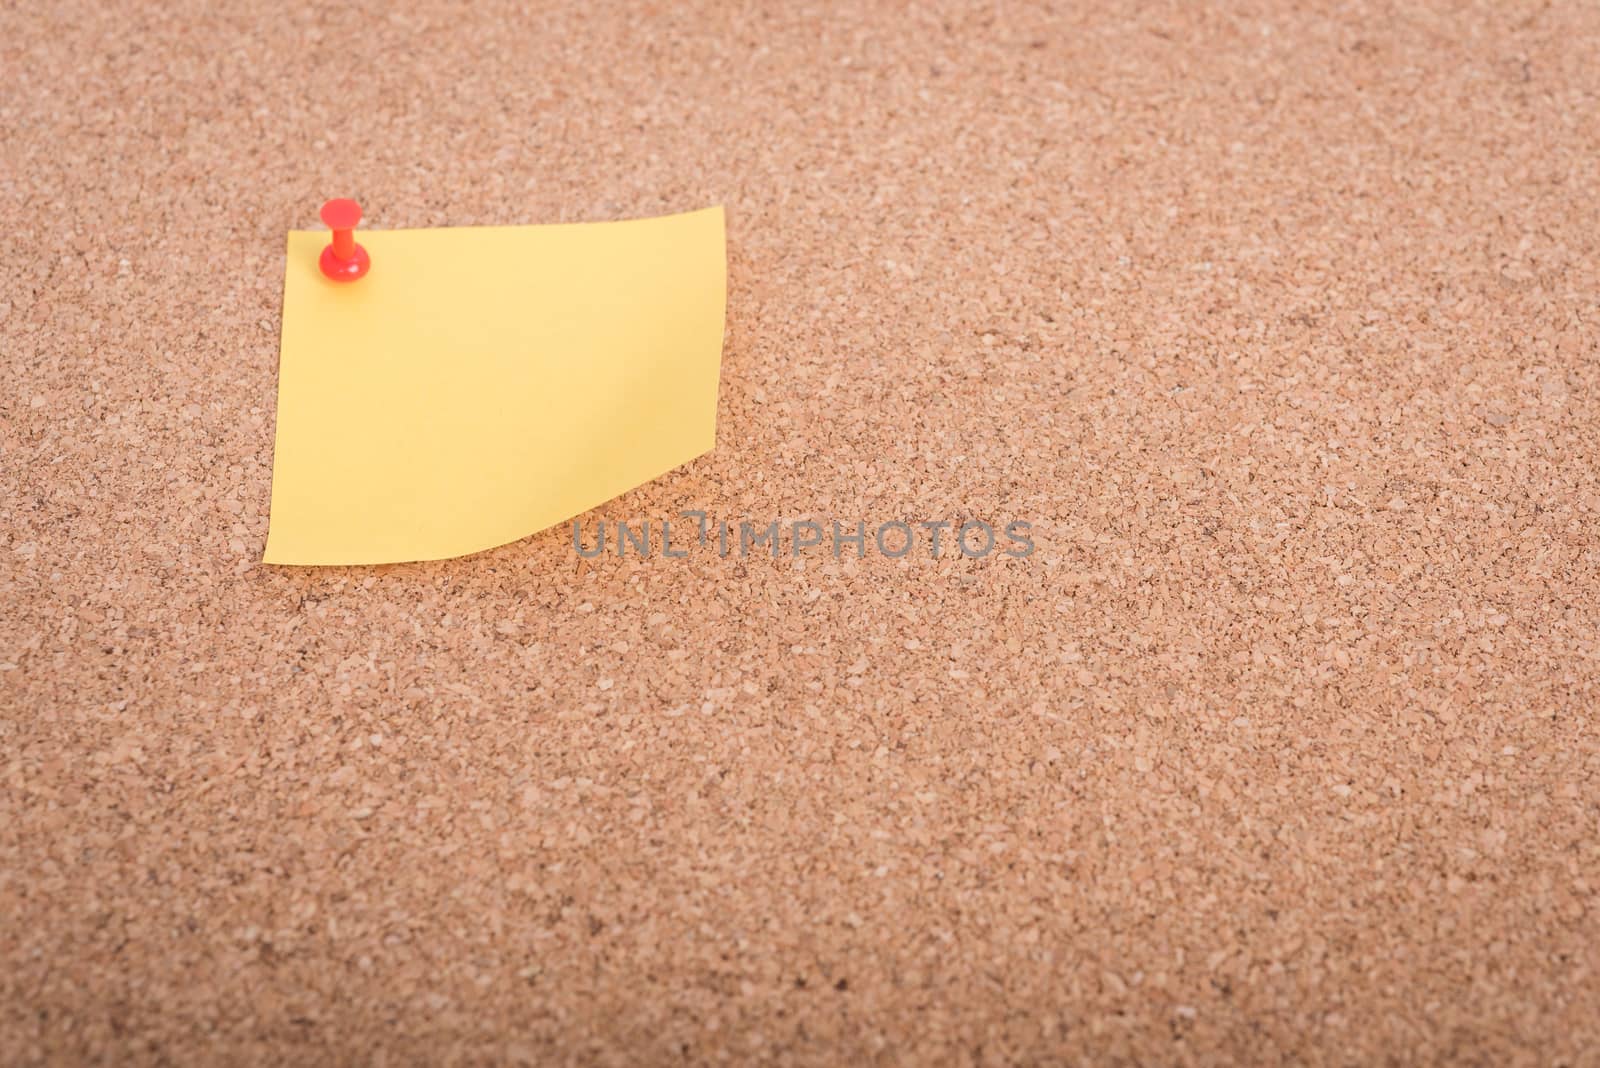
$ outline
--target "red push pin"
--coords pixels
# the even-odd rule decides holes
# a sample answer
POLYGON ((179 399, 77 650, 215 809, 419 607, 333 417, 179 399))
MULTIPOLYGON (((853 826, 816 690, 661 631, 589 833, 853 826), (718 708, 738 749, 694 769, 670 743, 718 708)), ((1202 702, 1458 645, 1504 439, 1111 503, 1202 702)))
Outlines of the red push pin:
POLYGON ((332 232, 332 243, 322 251, 319 263, 322 273, 330 279, 343 282, 354 281, 364 276, 370 268, 370 259, 365 249, 354 240, 353 233, 362 216, 360 206, 353 200, 344 198, 330 199, 322 206, 320 214, 322 220, 332 232))

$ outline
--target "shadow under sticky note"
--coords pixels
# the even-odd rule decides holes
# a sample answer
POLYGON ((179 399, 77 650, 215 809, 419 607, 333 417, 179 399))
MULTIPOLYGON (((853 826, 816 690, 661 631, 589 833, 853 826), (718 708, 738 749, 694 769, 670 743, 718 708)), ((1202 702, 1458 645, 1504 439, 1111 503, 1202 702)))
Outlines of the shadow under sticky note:
POLYGON ((674 216, 613 223, 358 232, 357 239, 371 255, 371 272, 354 284, 327 281, 316 266, 327 233, 290 232, 284 301, 272 498, 265 563, 298 565, 371 564, 455 557, 514 541, 588 510, 708 451, 713 447, 726 291, 724 219, 721 207, 674 216))

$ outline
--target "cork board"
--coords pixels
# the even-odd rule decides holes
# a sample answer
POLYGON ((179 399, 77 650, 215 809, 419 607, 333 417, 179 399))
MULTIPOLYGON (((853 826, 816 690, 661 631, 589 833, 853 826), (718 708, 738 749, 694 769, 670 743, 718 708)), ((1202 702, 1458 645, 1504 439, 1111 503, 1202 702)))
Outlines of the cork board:
POLYGON ((90 4, 72 1, 0 9, 0 1047, 7 1063, 1532 1063, 1595 1064, 1600 1032, 1600 756, 1597 752, 1600 201, 1600 7, 1571 0, 1458 3, 548 4, 90 4), (715 452, 588 515, 584 535, 702 512, 712 535, 676 556, 580 552, 564 528, 455 562, 371 568, 264 567, 284 237, 333 194, 359 198, 372 228, 610 220, 727 205, 730 297, 715 452), (1031 555, 821 552, 717 551, 720 522, 799 524, 1031 523, 1031 555))

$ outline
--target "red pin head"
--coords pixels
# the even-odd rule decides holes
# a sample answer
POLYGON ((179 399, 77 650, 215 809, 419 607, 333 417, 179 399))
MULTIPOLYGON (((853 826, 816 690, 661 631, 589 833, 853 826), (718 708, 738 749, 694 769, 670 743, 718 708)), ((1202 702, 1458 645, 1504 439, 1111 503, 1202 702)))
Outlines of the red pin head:
POLYGON ((336 281, 353 281, 364 276, 370 267, 370 259, 364 248, 355 242, 353 232, 361 217, 361 209, 355 201, 344 197, 326 201, 321 210, 321 219, 332 232, 332 243, 322 251, 319 263, 320 269, 325 276, 336 281))

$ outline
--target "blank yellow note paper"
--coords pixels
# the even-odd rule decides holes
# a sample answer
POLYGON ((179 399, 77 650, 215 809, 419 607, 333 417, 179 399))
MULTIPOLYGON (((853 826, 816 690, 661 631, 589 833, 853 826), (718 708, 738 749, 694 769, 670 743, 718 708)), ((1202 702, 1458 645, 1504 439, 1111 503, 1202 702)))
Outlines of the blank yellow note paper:
POLYGON ((460 556, 516 540, 573 517, 712 449, 727 287, 723 212, 718 208, 662 218, 594 224, 357 232, 373 264, 365 278, 345 284, 326 280, 317 267, 326 232, 289 233, 272 498, 265 561, 274 564, 373 564, 460 556))

